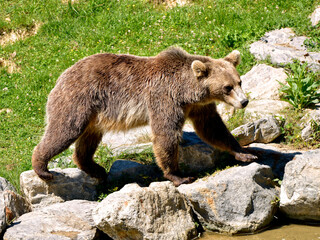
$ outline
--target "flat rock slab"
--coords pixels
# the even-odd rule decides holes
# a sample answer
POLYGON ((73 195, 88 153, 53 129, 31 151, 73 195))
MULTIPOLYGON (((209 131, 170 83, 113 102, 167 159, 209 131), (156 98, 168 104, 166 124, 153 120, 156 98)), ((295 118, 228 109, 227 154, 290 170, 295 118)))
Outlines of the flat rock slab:
POLYGON ((282 28, 284 29, 275 30, 268 32, 262 37, 260 41, 255 42, 250 45, 250 52, 254 55, 256 59, 261 60, 270 60, 273 64, 280 65, 284 65, 290 63, 295 59, 297 59, 301 62, 307 62, 310 68, 314 71, 320 71, 320 53, 316 52, 308 52, 303 42, 308 38, 303 36, 298 36, 289 28, 282 28))
POLYGON ((92 211, 98 204, 97 202, 93 202, 82 200, 74 200, 63 203, 58 203, 23 215, 16 220, 6 231, 4 235, 4 240, 16 240, 20 239, 29 240, 64 240, 85 239, 89 240, 94 239, 101 239, 102 235, 100 231, 96 229, 95 225, 92 218, 92 211))
POLYGON ((294 219, 306 221, 313 221, 320 222, 320 153, 320 149, 309 151, 295 157, 293 161, 289 162, 286 166, 284 176, 281 187, 280 204, 280 209, 287 217, 294 219))
POLYGON ((129 184, 120 190, 107 196, 98 206, 93 212, 93 218, 98 228, 114 239, 128 240, 137 239, 145 239, 166 240, 175 239, 180 240, 187 239, 191 239, 198 235, 193 218, 191 209, 183 195, 178 192, 171 182, 154 182, 148 187, 142 188, 136 184, 129 184))
MULTIPOLYGON (((148 126, 144 126, 142 127, 135 128, 124 132, 123 131, 117 132, 111 132, 113 131, 108 132, 103 136, 102 140, 102 144, 103 144, 109 147, 114 154, 117 154, 127 149, 131 150, 130 152, 135 149, 136 146, 138 146, 136 150, 143 149, 150 146, 151 145, 147 144, 151 142, 152 132, 150 127, 148 126)), ((188 124, 185 124, 183 130, 186 131, 194 131, 192 125, 188 124)))
POLYGON ((261 164, 253 163, 247 166, 231 168, 220 172, 215 175, 199 180, 194 183, 186 185, 181 185, 178 189, 181 193, 185 194, 190 201, 201 223, 205 229, 229 233, 247 232, 253 232, 264 227, 270 223, 277 208, 276 204, 272 204, 278 194, 272 183, 273 176, 271 168, 261 164))
POLYGON ((50 169, 50 172, 54 174, 54 179, 50 181, 46 182, 40 179, 34 171, 32 170, 24 172, 20 175, 20 182, 21 190, 24 195, 31 204, 33 209, 34 209, 50 205, 50 204, 72 200, 74 199, 95 200, 97 199, 97 192, 96 187, 98 184, 98 179, 92 178, 84 172, 76 168, 71 168, 63 169, 57 168, 55 169, 50 169))
POLYGON ((251 117, 255 118, 259 118, 272 115, 278 115, 280 116, 284 114, 281 112, 287 108, 289 108, 292 106, 287 102, 278 100, 274 100, 263 99, 259 100, 250 101, 248 105, 245 109, 245 114, 249 115, 251 117))

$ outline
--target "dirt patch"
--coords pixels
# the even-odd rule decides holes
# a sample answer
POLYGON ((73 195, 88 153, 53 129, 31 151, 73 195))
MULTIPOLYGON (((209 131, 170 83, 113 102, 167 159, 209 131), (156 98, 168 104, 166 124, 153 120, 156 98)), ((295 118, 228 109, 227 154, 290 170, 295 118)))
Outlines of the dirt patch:
POLYGON ((68 4, 70 2, 72 4, 77 3, 80 1, 78 0, 62 0, 61 2, 64 4, 68 4))
POLYGON ((0 113, 4 112, 7 113, 11 113, 12 111, 12 109, 6 108, 4 109, 0 109, 0 113))
POLYGON ((158 5, 163 4, 167 7, 169 8, 173 8, 179 6, 184 6, 190 3, 190 1, 186 0, 147 0, 150 2, 154 4, 154 5, 158 5))
POLYGON ((37 34, 37 32, 39 29, 41 25, 42 24, 36 23, 29 29, 25 28, 19 29, 15 31, 5 32, 0 33, 0 45, 3 46, 14 43, 15 42, 37 34))
POLYGON ((17 72, 20 72, 20 69, 14 61, 9 59, 10 60, 8 60, 1 58, 0 59, 0 68, 6 68, 6 71, 10 74, 17 72))

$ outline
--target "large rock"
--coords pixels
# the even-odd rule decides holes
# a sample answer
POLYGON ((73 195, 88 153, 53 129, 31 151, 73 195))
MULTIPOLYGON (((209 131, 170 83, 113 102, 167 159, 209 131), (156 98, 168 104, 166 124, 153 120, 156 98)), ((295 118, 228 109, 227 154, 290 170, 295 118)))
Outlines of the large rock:
MULTIPOLYGON (((183 137, 181 142, 179 145, 179 163, 181 171, 186 174, 192 174, 196 173, 213 168, 215 165, 215 161, 220 157, 221 151, 213 148, 204 142, 197 136, 195 132, 183 132, 183 137)), ((109 172, 108 181, 112 182, 119 181, 117 182, 127 183, 135 181, 136 182, 143 183, 144 179, 148 178, 149 179, 158 180, 162 177, 162 173, 157 166, 153 165, 146 165, 131 161, 123 160, 118 160, 113 163, 109 172)), ((128 149, 133 149, 133 146, 128 149)))
POLYGON ((275 177, 281 180, 283 179, 284 171, 284 169, 287 163, 293 160, 295 156, 297 156, 303 153, 305 151, 299 150, 295 150, 291 148, 287 148, 284 146, 280 144, 276 144, 272 143, 270 144, 258 143, 253 143, 249 145, 250 151, 251 152, 257 156, 258 156, 258 163, 266 165, 272 168, 272 171, 275 177))
POLYGON ((123 184, 132 182, 136 182, 140 184, 148 183, 149 181, 147 180, 154 180, 154 181, 158 180, 162 177, 162 173, 158 167, 154 165, 147 165, 138 163, 133 161, 125 160, 116 160, 112 165, 108 174, 108 177, 107 182, 110 183, 116 183, 123 184))
POLYGON ((30 206, 23 197, 18 194, 13 186, 5 179, 0 177, 0 236, 3 231, 10 222, 16 218, 31 210, 30 206))
POLYGON ((250 99, 263 99, 276 100, 280 100, 279 91, 280 86, 279 82, 285 84, 288 77, 283 68, 276 68, 269 66, 265 64, 259 64, 254 66, 251 70, 241 77, 242 83, 242 90, 249 95, 250 99))
POLYGON ((303 42, 308 38, 301 36, 296 36, 294 32, 289 28, 284 28, 279 30, 275 30, 266 33, 264 37, 259 41, 255 42, 250 45, 250 52, 259 60, 270 60, 274 64, 278 65, 282 65, 290 63, 295 59, 297 59, 301 62, 307 62, 312 70, 316 71, 320 71, 320 53, 314 52, 308 52, 303 42))
POLYGON ((7 225, 6 214, 6 208, 3 200, 0 197, 0 237, 2 233, 5 229, 7 225))
POLYGON ((281 187, 280 204, 280 210, 286 215, 291 218, 306 221, 320 221, 320 160, 320 149, 317 150, 309 151, 295 157, 295 159, 287 164, 285 168, 285 172, 281 187))
MULTIPOLYGON (((105 134, 102 139, 102 144, 108 146, 112 153, 115 155, 119 154, 125 151, 130 153, 135 152, 140 152, 153 145, 150 145, 152 137, 152 132, 150 126, 143 126, 137 128, 131 129, 127 131, 121 132, 114 132, 110 131, 105 134)), ((183 128, 184 131, 193 131, 193 128, 191 124, 185 124, 183 128)))
POLYGON ((270 167, 253 163, 243 167, 236 167, 226 170, 220 172, 214 176, 204 178, 194 183, 186 185, 181 185, 178 189, 181 193, 185 194, 192 204, 193 208, 202 224, 206 229, 229 233, 248 232, 253 232, 264 227, 270 223, 277 208, 276 204, 272 204, 278 194, 272 183, 273 175, 270 167))
POLYGON ((50 172, 54 175, 54 179, 48 182, 41 180, 33 170, 28 171, 24 172, 20 175, 20 182, 21 190, 24 195, 31 204, 33 209, 50 205, 51 204, 76 199, 93 200, 97 200, 97 192, 96 187, 98 184, 98 179, 92 178, 84 172, 76 168, 71 168, 63 169, 57 168, 55 169, 50 169, 50 172))
POLYGON ((261 143, 267 143, 271 142, 275 139, 281 135, 281 130, 279 122, 273 117, 269 116, 271 117, 266 117, 253 122, 248 123, 244 125, 238 127, 231 132, 239 142, 242 145, 247 145, 254 142, 261 143))
POLYGON ((309 141, 314 140, 315 135, 318 134, 319 134, 320 118, 320 110, 318 109, 316 110, 312 110, 304 116, 301 120, 302 123, 301 126, 303 128, 301 132, 301 138, 305 141, 309 141))
POLYGON ((93 212, 93 218, 98 228, 114 239, 161 239, 165 240, 174 239, 191 239, 197 235, 197 231, 192 216, 192 211, 183 195, 179 193, 172 183, 168 182, 154 182, 149 187, 143 188, 136 184, 129 184, 117 192, 111 194, 104 199, 93 212))
POLYGON ((312 26, 315 26, 319 23, 320 19, 320 6, 318 6, 315 10, 310 16, 310 21, 311 19, 312 26))
POLYGON ((92 211, 98 204, 97 202, 93 202, 82 200, 74 200, 66 202, 54 204, 23 215, 14 221, 12 225, 7 230, 4 235, 4 240, 17 240, 21 239, 28 240, 43 240, 47 239, 54 240, 64 240, 85 239, 89 240, 94 239, 101 239, 104 234, 97 230, 92 218, 92 211))
POLYGON ((0 177, 0 191, 10 190, 12 191, 16 191, 14 187, 9 181, 2 177, 0 177))
POLYGON ((198 173, 204 170, 210 169, 214 167, 216 161, 221 153, 219 150, 212 147, 205 143, 199 138, 195 132, 183 132, 183 138, 179 146, 179 162, 181 170, 187 174, 198 173))

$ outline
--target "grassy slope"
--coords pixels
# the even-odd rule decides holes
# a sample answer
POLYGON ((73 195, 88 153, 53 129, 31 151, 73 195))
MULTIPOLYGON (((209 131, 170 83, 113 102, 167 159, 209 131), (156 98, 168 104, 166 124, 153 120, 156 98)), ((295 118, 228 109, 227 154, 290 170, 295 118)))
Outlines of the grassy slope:
POLYGON ((8 74, 5 68, 0 68, 0 109, 8 108, 13 109, 11 113, 0 112, 0 176, 5 177, 15 185, 19 186, 19 176, 22 171, 31 169, 31 153, 43 133, 46 97, 53 87, 58 76, 68 67, 81 58, 95 53, 102 52, 126 53, 149 56, 154 55, 171 45, 179 45, 189 52, 217 57, 221 57, 235 48, 239 49, 243 54, 243 64, 238 68, 242 75, 256 63, 248 51, 249 44, 259 38, 267 31, 283 27, 293 27, 297 32, 312 36, 317 34, 317 30, 311 28, 307 17, 320 2, 315 0, 306 0, 278 1, 271 3, 267 0, 246 0, 232 1, 228 0, 206 1, 194 1, 192 5, 170 9, 160 6, 155 7, 146 1, 117 1, 87 0, 73 5, 63 4, 58 0, 37 1, 33 0, 17 0, 11 1, 1 0, 0 5, 0 33, 23 28, 30 28, 36 23, 43 24, 36 35, 0 48, 0 57, 8 59, 13 52, 17 53, 14 61, 21 69, 20 73, 8 74), (11 21, 7 21, 8 16, 11 21))

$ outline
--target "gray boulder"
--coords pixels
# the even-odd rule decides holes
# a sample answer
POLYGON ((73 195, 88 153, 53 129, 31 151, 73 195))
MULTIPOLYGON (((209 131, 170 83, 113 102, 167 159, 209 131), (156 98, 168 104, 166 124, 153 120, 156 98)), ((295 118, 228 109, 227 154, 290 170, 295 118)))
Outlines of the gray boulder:
POLYGON ((242 83, 242 88, 250 97, 250 99, 263 99, 276 100, 280 100, 279 91, 280 86, 279 82, 286 84, 286 80, 288 76, 283 68, 276 68, 269 66, 265 64, 259 64, 254 66, 251 70, 241 77, 242 83))
POLYGON ((6 209, 5 204, 2 198, 0 198, 0 237, 2 233, 5 229, 7 225, 6 213, 6 209))
POLYGON ((290 218, 306 221, 320 221, 320 160, 320 149, 309 151, 295 157, 293 161, 289 162, 286 166, 284 176, 281 187, 280 204, 280 210, 290 218))
POLYGON ((201 172, 201 171, 213 168, 218 157, 221 152, 217 149, 216 149, 205 143, 199 138, 195 132, 183 132, 183 138, 179 146, 179 163, 180 167, 183 172, 188 174, 197 173, 201 172))
POLYGON ((31 170, 24 172, 20 175, 20 182, 21 190, 24 195, 30 204, 32 204, 32 208, 34 209, 50 205, 54 203, 62 202, 71 200, 76 199, 93 200, 97 200, 97 192, 96 187, 98 184, 98 179, 92 178, 84 172, 76 168, 71 168, 63 169, 57 168, 55 169, 50 169, 50 172, 54 174, 54 179, 48 182, 41 180, 33 170, 31 170))
POLYGON ((13 186, 5 179, 1 177, 0 178, 0 236, 10 222, 14 219, 18 217, 31 210, 30 206, 24 198, 18 194, 13 186))
POLYGON ((320 118, 320 111, 318 108, 317 110, 313 110, 306 114, 301 120, 302 122, 301 127, 303 128, 301 132, 301 136, 304 141, 310 141, 314 139, 315 135, 315 134, 319 134, 320 118))
POLYGON ((238 127, 231 132, 239 142, 242 145, 247 145, 254 142, 261 143, 267 143, 271 142, 275 139, 281 135, 281 130, 279 122, 273 117, 269 116, 271 117, 266 117, 253 122, 248 123, 244 125, 238 127))
POLYGON ((236 167, 222 171, 213 176, 201 179, 194 183, 178 187, 179 192, 183 193, 190 201, 196 214, 201 223, 206 229, 211 230, 229 233, 247 232, 253 232, 268 225, 271 221, 278 206, 273 203, 278 194, 272 183, 273 176, 271 168, 267 166, 255 163, 251 163, 250 165, 242 167, 236 167))
POLYGON ((312 70, 316 71, 320 71, 320 53, 312 52, 308 52, 303 42, 308 38, 301 36, 296 36, 294 32, 289 28, 284 28, 279 30, 275 30, 266 33, 264 37, 259 41, 255 42, 250 45, 250 52, 259 60, 270 60, 274 64, 278 65, 282 65, 290 63, 295 59, 297 59, 301 62, 307 62, 312 70))
MULTIPOLYGON (((219 150, 213 148, 204 142, 197 136, 195 132, 183 132, 183 137, 181 142, 179 146, 179 163, 181 171, 186 174, 192 174, 201 172, 201 171, 210 169, 215 166, 215 162, 219 157, 221 153, 219 150)), ((124 183, 139 182, 139 184, 143 184, 147 178, 148 179, 156 181, 162 178, 163 175, 159 168, 154 164, 152 165, 146 165, 131 161, 123 160, 118 160, 113 163, 109 172, 108 181, 111 182, 116 182, 116 181, 124 183)))
POLYGON ((315 10, 310 16, 310 21, 311 19, 312 26, 315 26, 319 23, 320 19, 320 6, 318 6, 315 10))
POLYGON ((95 239, 102 239, 103 234, 96 228, 92 218, 92 211, 98 204, 97 202, 93 202, 82 200, 75 200, 66 202, 54 204, 23 215, 14 221, 12 225, 7 230, 4 235, 4 240, 18 240, 22 239, 27 240, 65 240, 84 239, 88 240, 95 239))
POLYGON ((147 165, 138 163, 133 161, 125 160, 116 160, 112 165, 108 174, 108 177, 107 182, 110 183, 116 183, 123 184, 132 182, 136 182, 140 184, 148 183, 148 182, 152 180, 155 181, 161 178, 163 174, 162 173, 158 167, 154 165, 147 165))
POLYGON ((275 178, 282 180, 283 178, 284 173, 284 169, 287 163, 291 161, 297 156, 303 153, 303 151, 299 150, 294 150, 289 148, 285 148, 285 147, 279 144, 269 143, 270 144, 258 143, 253 143, 248 146, 250 148, 250 152, 254 153, 258 158, 259 163, 271 167, 273 173, 275 178))
POLYGON ((98 206, 93 212, 93 218, 98 228, 108 235, 113 239, 155 239, 159 240, 180 239, 191 239, 197 235, 197 231, 192 216, 192 211, 183 195, 179 193, 172 183, 168 182, 154 182, 149 187, 143 188, 136 184, 129 184, 120 190, 107 196, 98 206))
POLYGON ((14 187, 9 181, 2 177, 0 177, 0 191, 10 190, 12 191, 16 191, 16 189, 14 187))

